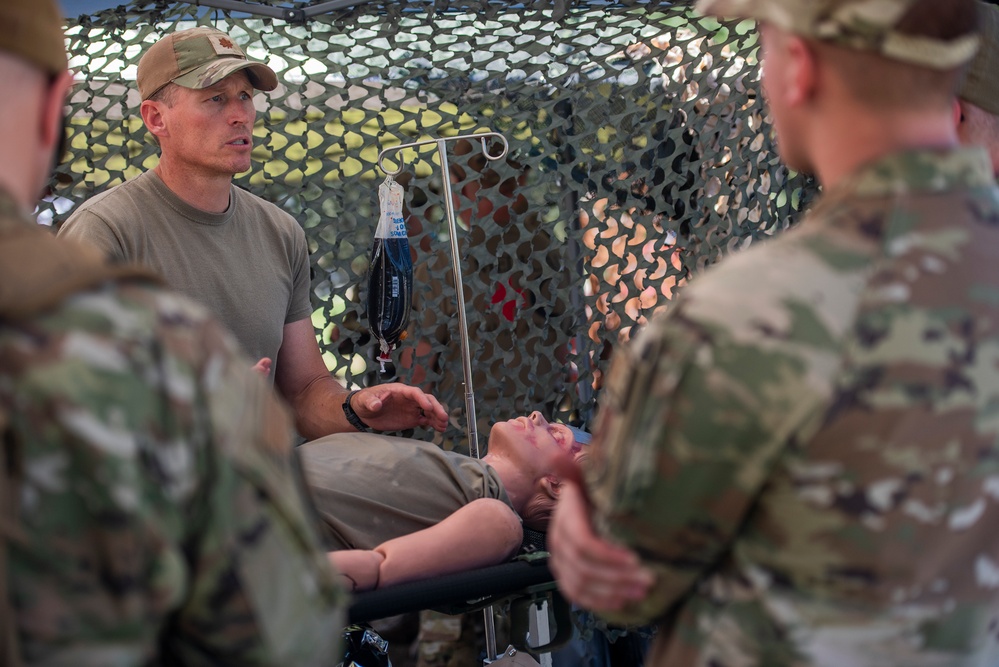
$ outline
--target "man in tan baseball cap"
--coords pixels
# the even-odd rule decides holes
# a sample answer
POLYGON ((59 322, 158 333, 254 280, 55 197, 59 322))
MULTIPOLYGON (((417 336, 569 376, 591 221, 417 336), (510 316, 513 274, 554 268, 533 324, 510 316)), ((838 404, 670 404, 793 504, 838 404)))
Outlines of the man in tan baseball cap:
POLYGON ((972 64, 967 77, 961 89, 955 109, 959 136, 963 144, 984 146, 990 155, 995 173, 999 177, 999 4, 979 2, 982 45, 972 64))
POLYGON ((999 495, 986 461, 999 460, 999 364, 992 350, 999 350, 999 282, 994 254, 999 245, 999 194, 984 150, 960 147, 952 115, 963 68, 975 52, 977 15, 973 0, 701 0, 700 11, 758 21, 763 85, 784 162, 817 174, 824 193, 794 229, 724 260, 697 276, 627 347, 616 350, 603 387, 586 480, 565 483, 548 535, 552 569, 566 597, 617 624, 661 624, 647 666, 850 667, 999 664, 999 535, 999 495))
POLYGON ((254 90, 272 91, 278 83, 275 73, 263 63, 249 60, 234 38, 207 26, 170 33, 151 46, 138 63, 137 80, 142 100, 139 110, 148 131, 160 145, 160 162, 152 169, 83 203, 60 229, 59 235, 89 241, 118 262, 137 262, 154 268, 172 287, 209 308, 237 338, 293 408, 300 434, 309 440, 336 432, 372 429, 396 431, 421 426, 444 430, 448 415, 437 399, 415 387, 392 382, 349 393, 328 371, 317 342, 312 321, 311 278, 308 248, 301 224, 281 208, 233 184, 233 176, 250 170, 255 118, 254 90))
POLYGON ((236 72, 245 70, 252 86, 258 90, 271 91, 277 86, 277 75, 265 64, 249 60, 238 44, 226 34, 210 27, 199 27, 192 29, 171 33, 153 45, 140 59, 137 72, 137 82, 142 100, 150 99, 170 83, 190 89, 204 89, 210 87, 236 72))

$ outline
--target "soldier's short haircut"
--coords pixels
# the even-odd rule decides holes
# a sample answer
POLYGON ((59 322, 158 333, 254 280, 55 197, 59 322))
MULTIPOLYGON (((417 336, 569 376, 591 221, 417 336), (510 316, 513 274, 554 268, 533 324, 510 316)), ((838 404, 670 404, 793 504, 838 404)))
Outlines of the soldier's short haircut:
POLYGON ((178 88, 177 84, 169 83, 161 88, 148 98, 149 101, 154 101, 164 103, 167 107, 172 107, 175 101, 176 89, 178 88))

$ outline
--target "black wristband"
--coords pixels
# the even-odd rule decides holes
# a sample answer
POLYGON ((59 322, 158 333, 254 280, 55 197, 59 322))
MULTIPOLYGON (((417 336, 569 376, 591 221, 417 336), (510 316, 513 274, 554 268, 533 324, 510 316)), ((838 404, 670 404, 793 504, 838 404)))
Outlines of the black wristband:
POLYGON ((348 393, 342 407, 346 418, 349 424, 359 431, 364 432, 370 431, 370 427, 360 419, 360 417, 355 413, 350 404, 352 397, 360 390, 354 390, 348 393))

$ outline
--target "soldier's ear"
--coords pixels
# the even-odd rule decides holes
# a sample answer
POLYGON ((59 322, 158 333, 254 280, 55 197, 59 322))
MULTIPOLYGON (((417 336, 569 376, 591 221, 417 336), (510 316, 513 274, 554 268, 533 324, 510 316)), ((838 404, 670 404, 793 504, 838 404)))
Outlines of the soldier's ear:
POLYGON ((792 106, 797 106, 808 102, 815 96, 819 82, 819 71, 817 54, 809 42, 795 35, 788 35, 783 46, 786 50, 786 60, 785 87, 784 96, 787 103, 792 106))
POLYGON ((541 480, 541 489, 544 495, 553 500, 557 500, 561 491, 561 480, 558 476, 551 474, 544 476, 541 480))
POLYGON ((158 139, 165 136, 168 136, 168 132, 163 111, 167 105, 163 102, 152 100, 144 100, 140 106, 140 114, 147 129, 152 135, 158 139))
POLYGON ((964 103, 958 98, 954 98, 952 105, 953 120, 955 128, 959 128, 965 121, 964 110, 964 103))
MULTIPOLYGON (((64 71, 53 78, 48 86, 46 95, 41 112, 40 125, 39 129, 41 144, 46 152, 55 153, 65 137, 65 107, 68 93, 73 83, 73 75, 68 71, 64 71)), ((57 162, 63 155, 55 155, 57 162)))

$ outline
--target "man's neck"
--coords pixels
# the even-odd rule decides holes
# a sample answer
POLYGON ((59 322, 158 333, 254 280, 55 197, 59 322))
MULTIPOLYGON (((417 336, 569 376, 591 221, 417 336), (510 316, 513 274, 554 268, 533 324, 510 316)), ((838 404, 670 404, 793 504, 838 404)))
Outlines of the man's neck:
POLYGON ((34 207, 31 199, 27 194, 26 186, 14 178, 6 178, 0 173, 0 197, 8 198, 13 206, 23 215, 29 216, 33 213, 34 207))
MULTIPOLYGON (((27 140, 34 137, 24 130, 18 131, 14 129, 6 132, 0 127, 0 137, 4 137, 3 146, 4 156, 19 156, 19 159, 8 159, 0 162, 0 189, 17 207, 25 215, 30 216, 35 209, 44 181, 37 178, 43 173, 38 164, 41 157, 41 151, 37 143, 27 140)), ((14 118, 24 118, 33 117, 26 115, 14 118)))
POLYGON ((229 208, 232 179, 232 175, 205 174, 175 163, 166 156, 162 156, 160 162, 153 170, 170 190, 184 202, 206 213, 223 213, 229 208))
POLYGON ((530 499, 533 491, 530 480, 527 480, 515 462, 495 454, 486 454, 481 460, 493 467, 500 479, 515 511, 521 516, 527 503, 530 499))
POLYGON ((894 113, 876 114, 866 111, 855 113, 840 113, 829 118, 818 131, 813 143, 813 162, 817 176, 824 188, 832 188, 864 165, 901 151, 917 149, 952 148, 958 145, 957 134, 949 113, 894 113))

